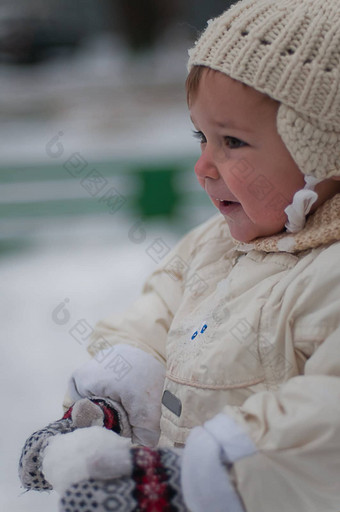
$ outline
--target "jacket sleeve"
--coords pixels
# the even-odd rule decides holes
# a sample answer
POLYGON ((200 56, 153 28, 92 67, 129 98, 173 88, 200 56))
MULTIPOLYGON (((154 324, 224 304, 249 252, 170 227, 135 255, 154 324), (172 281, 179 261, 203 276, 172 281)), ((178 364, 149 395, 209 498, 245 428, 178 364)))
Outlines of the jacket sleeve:
POLYGON ((223 412, 233 419, 248 435, 258 450, 249 456, 243 456, 234 462, 232 470, 234 482, 248 512, 253 512, 298 510, 300 512, 337 512, 340 508, 339 474, 340 469, 340 329, 339 327, 323 343, 305 365, 305 374, 290 379, 276 392, 263 392, 252 396, 240 408, 226 407, 223 412))

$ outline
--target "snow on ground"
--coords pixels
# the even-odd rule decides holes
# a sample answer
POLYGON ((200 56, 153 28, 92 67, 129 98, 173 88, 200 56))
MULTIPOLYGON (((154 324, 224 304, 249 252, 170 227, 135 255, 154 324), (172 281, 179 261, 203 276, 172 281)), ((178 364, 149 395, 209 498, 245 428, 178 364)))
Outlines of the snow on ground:
POLYGON ((68 378, 73 370, 88 358, 80 333, 79 322, 90 331, 96 321, 114 312, 122 311, 138 296, 144 279, 157 265, 145 250, 156 238, 160 237, 172 248, 180 236, 163 222, 144 226, 146 235, 145 243, 136 244, 128 234, 134 222, 132 218, 122 218, 115 222, 102 217, 84 219, 69 219, 67 226, 56 220, 44 230, 35 232, 34 245, 20 252, 0 257, 0 323, 3 333, 0 383, 2 408, 0 452, 2 457, 0 481, 0 510, 14 512, 36 512, 57 511, 57 495, 31 491, 22 495, 17 474, 17 467, 21 449, 27 437, 36 430, 61 417, 62 413, 61 405, 68 378))

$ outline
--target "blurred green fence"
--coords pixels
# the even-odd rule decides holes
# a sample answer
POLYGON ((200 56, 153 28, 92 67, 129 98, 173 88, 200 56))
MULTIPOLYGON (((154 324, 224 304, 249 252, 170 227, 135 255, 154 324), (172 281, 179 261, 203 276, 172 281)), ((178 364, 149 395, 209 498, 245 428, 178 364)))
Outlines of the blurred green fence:
POLYGON ((206 203, 205 195, 196 183, 193 173, 195 158, 169 159, 150 161, 132 161, 85 162, 79 153, 74 153, 69 159, 58 165, 42 164, 23 167, 8 167, 0 169, 0 220, 34 217, 50 217, 102 213, 106 212, 113 213, 123 208, 127 211, 137 211, 142 217, 174 216, 182 204, 206 203))

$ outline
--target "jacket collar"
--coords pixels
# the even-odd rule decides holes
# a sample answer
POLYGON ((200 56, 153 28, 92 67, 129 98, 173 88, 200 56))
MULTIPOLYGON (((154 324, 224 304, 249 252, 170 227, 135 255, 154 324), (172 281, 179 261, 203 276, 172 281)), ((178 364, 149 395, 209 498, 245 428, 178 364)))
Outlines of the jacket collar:
POLYGON ((254 250, 268 252, 282 252, 295 253, 315 248, 335 242, 340 240, 340 194, 337 194, 322 205, 311 215, 308 218, 304 228, 300 231, 294 234, 286 232, 281 233, 267 237, 258 238, 247 244, 235 241, 236 249, 242 252, 247 252, 254 250))

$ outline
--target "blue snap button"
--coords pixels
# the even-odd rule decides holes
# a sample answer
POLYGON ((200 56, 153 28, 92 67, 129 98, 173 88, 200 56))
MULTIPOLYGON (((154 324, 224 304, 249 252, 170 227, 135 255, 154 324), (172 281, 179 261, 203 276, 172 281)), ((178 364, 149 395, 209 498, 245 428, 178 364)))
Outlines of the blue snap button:
POLYGON ((203 333, 204 333, 204 332, 207 328, 208 327, 206 323, 202 326, 202 327, 200 332, 203 333))

